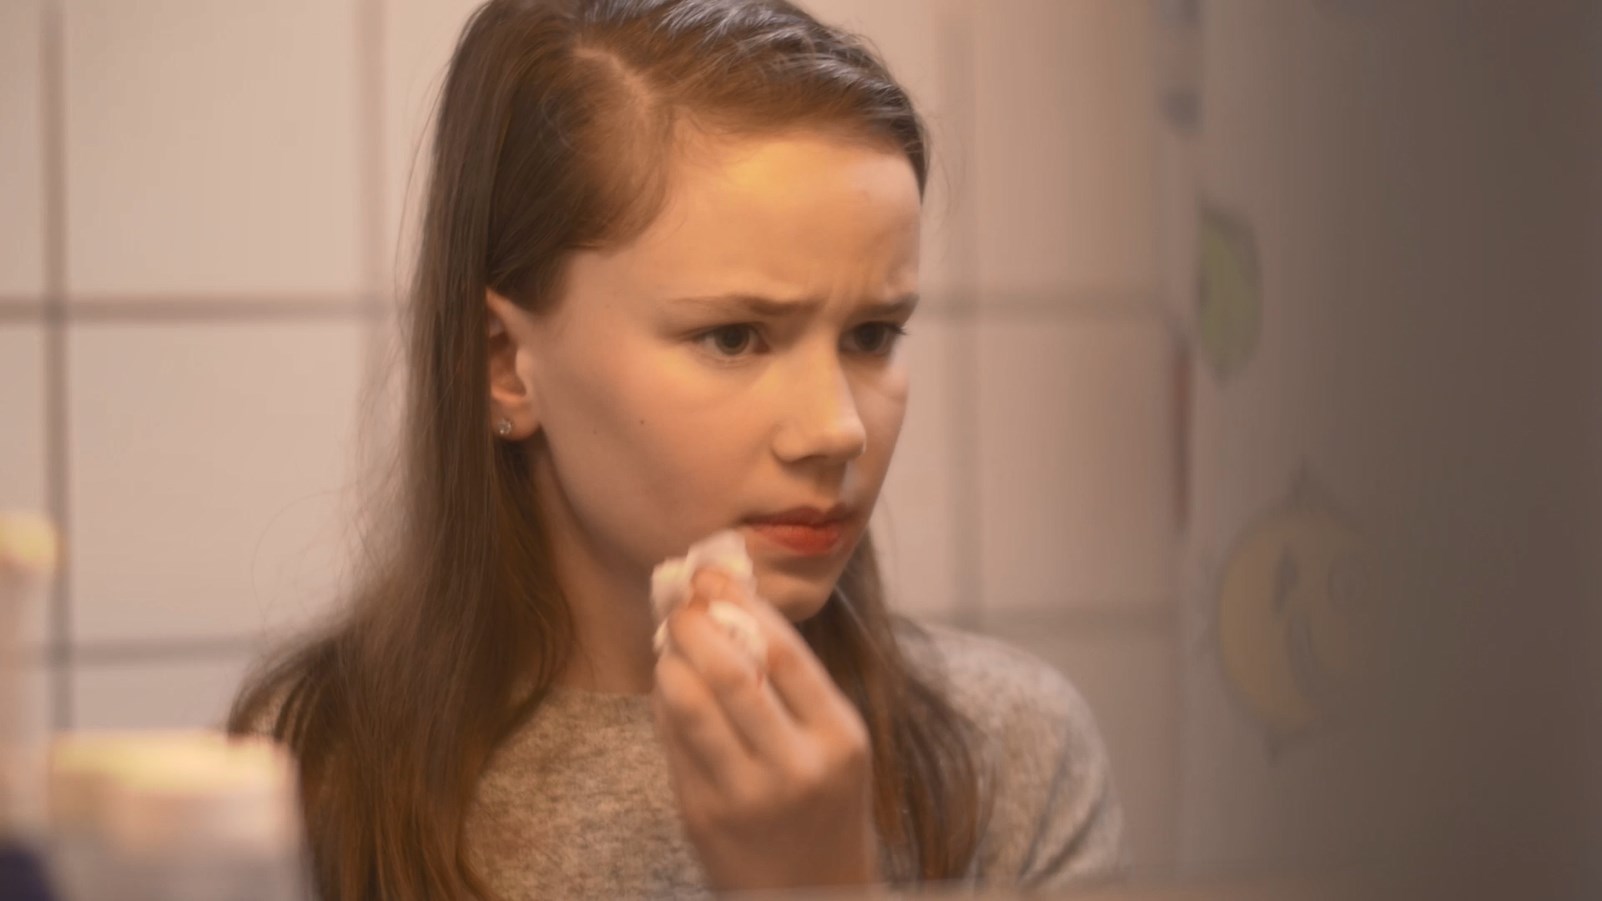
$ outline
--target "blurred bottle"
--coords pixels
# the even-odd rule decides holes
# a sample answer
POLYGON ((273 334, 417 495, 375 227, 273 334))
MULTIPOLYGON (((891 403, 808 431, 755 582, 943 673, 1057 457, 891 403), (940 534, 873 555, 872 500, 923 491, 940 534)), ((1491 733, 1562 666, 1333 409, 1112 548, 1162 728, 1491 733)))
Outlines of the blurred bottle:
POLYGON ((33 901, 53 898, 46 885, 40 854, 42 834, 39 789, 42 766, 42 734, 31 725, 21 689, 21 626, 29 606, 38 603, 56 567, 57 547, 55 531, 48 521, 33 514, 0 513, 0 898, 33 901))
POLYGON ((310 896, 304 867, 292 763, 281 747, 262 739, 231 740, 215 732, 91 733, 62 736, 51 753, 50 796, 53 871, 67 901, 98 901, 111 898, 139 901, 297 901, 310 896))

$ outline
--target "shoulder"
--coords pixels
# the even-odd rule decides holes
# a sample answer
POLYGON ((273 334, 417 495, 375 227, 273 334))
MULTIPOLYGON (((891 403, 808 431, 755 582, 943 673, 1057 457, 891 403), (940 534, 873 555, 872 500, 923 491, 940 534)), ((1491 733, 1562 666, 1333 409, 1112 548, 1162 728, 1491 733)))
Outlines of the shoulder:
POLYGON ((900 641, 914 671, 930 681, 974 727, 982 778, 991 807, 974 874, 983 879, 1045 887, 1080 883, 1112 876, 1123 867, 1122 820, 1105 748, 1089 705, 1060 671, 1024 650, 997 639, 930 623, 907 623, 900 641))
POLYGON ((1058 670, 1023 649, 991 637, 930 623, 918 622, 905 625, 901 644, 914 670, 935 682, 950 703, 986 735, 1050 739, 1066 753, 1077 750, 1089 757, 1100 743, 1093 715, 1080 693, 1058 670))

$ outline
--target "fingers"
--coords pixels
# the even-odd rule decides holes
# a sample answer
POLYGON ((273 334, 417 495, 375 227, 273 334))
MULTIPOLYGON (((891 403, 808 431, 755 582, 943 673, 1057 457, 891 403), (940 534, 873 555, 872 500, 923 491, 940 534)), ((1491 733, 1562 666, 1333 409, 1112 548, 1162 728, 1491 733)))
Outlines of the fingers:
POLYGON ((698 676, 744 746, 757 757, 782 760, 797 744, 797 728, 761 671, 709 615, 701 603, 692 603, 670 617, 668 623, 672 647, 698 676))
POLYGON ((700 597, 708 599, 718 599, 735 593, 732 579, 720 568, 713 566, 704 566, 693 574, 691 580, 692 597, 700 597))
POLYGON ((719 791, 718 775, 708 763, 686 746, 686 742, 678 733, 678 728, 668 707, 659 695, 653 695, 652 710, 655 730, 668 763, 668 771, 675 792, 681 798, 702 796, 706 793, 719 791))
MULTIPOLYGON (((714 567, 704 567, 691 576, 692 600, 704 605, 707 600, 718 599, 733 603, 753 617, 767 644, 766 668, 772 696, 776 697, 797 730, 820 729, 855 741, 865 731, 855 709, 839 690, 821 663, 789 621, 764 599, 747 595, 729 575, 714 567)), ((732 688, 738 684, 728 672, 715 673, 702 668, 704 663, 697 661, 697 668, 707 675, 730 680, 725 684, 732 688)), ((717 691, 719 699, 726 697, 723 691, 717 691)), ((732 645, 726 638, 721 644, 732 645)))
POLYGON ((730 888, 859 881, 874 878, 871 757, 865 725, 794 628, 764 600, 747 596, 745 584, 714 571, 692 577, 692 597, 663 623, 670 637, 657 665, 653 710, 685 828, 714 885, 730 888), (735 604, 768 644, 767 676, 711 613, 712 600, 735 604))
POLYGON ((854 721, 858 719, 855 710, 840 692, 832 678, 791 623, 770 604, 759 598, 737 597, 736 602, 755 618, 767 641, 767 673, 773 690, 795 721, 804 727, 832 726, 844 718, 854 721))
POLYGON ((656 689, 653 693, 653 710, 659 734, 669 755, 688 765, 703 780, 713 786, 731 786, 749 762, 743 741, 734 731, 708 686, 693 667, 675 647, 671 646, 659 659, 655 670, 656 689))

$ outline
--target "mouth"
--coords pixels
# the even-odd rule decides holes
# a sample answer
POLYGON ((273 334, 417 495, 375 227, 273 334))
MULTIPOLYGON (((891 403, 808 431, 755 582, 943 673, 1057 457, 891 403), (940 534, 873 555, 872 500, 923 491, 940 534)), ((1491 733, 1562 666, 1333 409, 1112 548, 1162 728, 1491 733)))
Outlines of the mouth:
POLYGON ((750 531, 768 545, 793 555, 813 557, 826 556, 837 551, 845 539, 854 516, 852 510, 843 503, 826 510, 814 507, 795 508, 775 515, 749 518, 746 523, 750 531))

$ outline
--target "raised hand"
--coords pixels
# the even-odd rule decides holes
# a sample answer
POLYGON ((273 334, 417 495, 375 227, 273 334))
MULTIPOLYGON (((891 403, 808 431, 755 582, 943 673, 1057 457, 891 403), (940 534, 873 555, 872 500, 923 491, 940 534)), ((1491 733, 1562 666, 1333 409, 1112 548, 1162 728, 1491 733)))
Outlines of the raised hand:
POLYGON ((714 889, 737 890, 868 883, 878 880, 878 854, 872 814, 871 762, 867 732, 862 720, 791 625, 764 600, 747 596, 718 570, 709 567, 694 575, 692 599, 667 618, 670 639, 657 664, 652 708, 687 831, 714 889), (706 611, 713 599, 733 603, 751 615, 767 644, 766 661, 757 662, 706 611))

